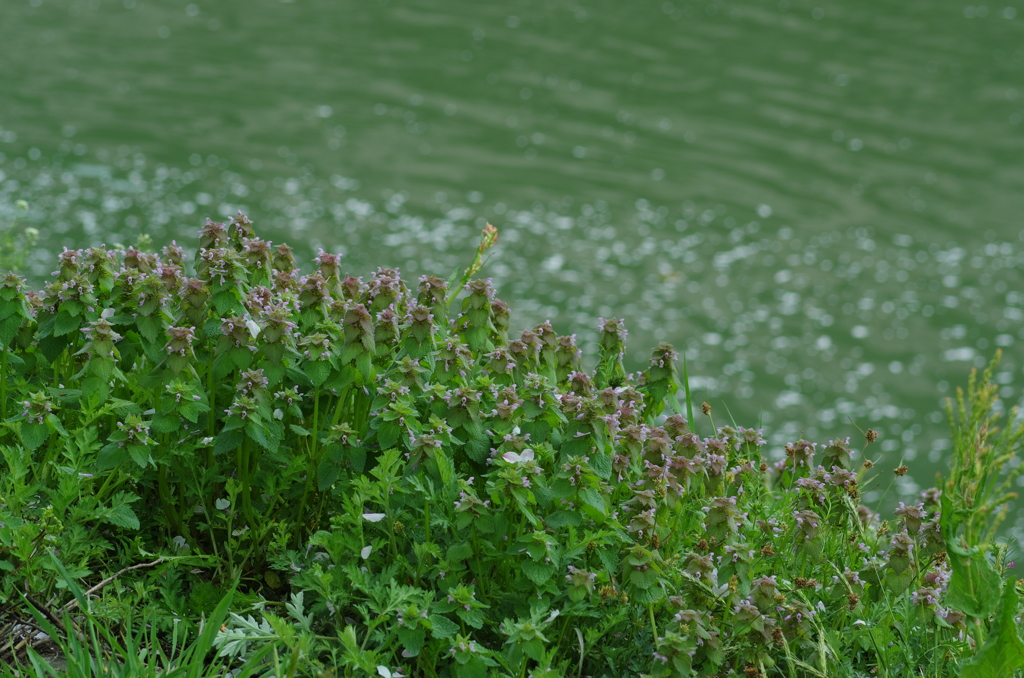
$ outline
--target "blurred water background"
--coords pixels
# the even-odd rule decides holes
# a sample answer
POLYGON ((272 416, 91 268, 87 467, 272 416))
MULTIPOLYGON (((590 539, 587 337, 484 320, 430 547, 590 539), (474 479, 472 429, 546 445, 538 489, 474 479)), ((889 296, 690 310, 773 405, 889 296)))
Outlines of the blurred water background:
MULTIPOLYGON (((1024 7, 929 0, 700 2, 595 0, 254 0, 231 2, 172 0, 4 0, 0 22, 0 220, 22 199, 31 205, 21 221, 42 231, 29 270, 37 285, 53 270, 53 248, 135 241, 141 235, 190 243, 203 219, 247 212, 264 238, 292 243, 307 262, 318 247, 345 253, 346 272, 365 276, 378 266, 399 265, 408 279, 465 266, 485 220, 502 230, 498 251, 488 268, 519 329, 547 319, 593 353, 597 317, 625 317, 630 328, 628 369, 643 367, 655 342, 668 341, 687 354, 696 397, 712 403, 718 424, 763 425, 776 451, 795 438, 863 440, 853 423, 882 433, 871 454, 887 468, 910 466, 887 496, 909 497, 932 484, 950 452, 941 402, 1000 346, 1005 353, 997 376, 1011 405, 1022 396, 1024 328, 1024 162, 1024 7)), ((877 500, 889 484, 887 479, 866 495, 877 500)))

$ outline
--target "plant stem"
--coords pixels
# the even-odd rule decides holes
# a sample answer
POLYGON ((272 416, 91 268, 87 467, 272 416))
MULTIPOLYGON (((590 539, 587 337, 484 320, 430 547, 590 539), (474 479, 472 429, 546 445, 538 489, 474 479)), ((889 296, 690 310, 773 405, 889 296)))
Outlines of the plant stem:
POLYGON ((3 350, 2 359, 0 363, 0 421, 6 420, 7 416, 7 412, 6 408, 7 402, 7 387, 8 355, 8 348, 5 346, 3 350))

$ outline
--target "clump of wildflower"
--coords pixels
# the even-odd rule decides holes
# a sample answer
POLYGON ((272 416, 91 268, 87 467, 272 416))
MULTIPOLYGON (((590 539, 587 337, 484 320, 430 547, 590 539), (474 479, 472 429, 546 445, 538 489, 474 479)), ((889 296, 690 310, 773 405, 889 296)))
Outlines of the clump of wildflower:
POLYGON ((107 358, 114 355, 115 343, 121 340, 122 336, 113 330, 113 325, 105 318, 100 318, 81 330, 84 335, 89 339, 89 343, 84 347, 82 351, 98 358, 107 358))
POLYGON ((52 402, 43 390, 31 394, 30 399, 22 402, 23 409, 22 414, 30 423, 39 424, 43 424, 48 416, 52 415, 59 409, 59 405, 52 402))

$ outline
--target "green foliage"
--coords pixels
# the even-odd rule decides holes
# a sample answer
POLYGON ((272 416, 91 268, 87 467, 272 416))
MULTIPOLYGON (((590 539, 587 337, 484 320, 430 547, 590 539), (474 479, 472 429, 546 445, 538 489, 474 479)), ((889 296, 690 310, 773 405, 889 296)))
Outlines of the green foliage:
MULTIPOLYGON (((470 280, 498 233, 489 226, 469 272, 446 281, 428 275, 411 290, 394 269, 380 269, 367 281, 342 274, 338 257, 321 252, 310 274, 299 274, 288 250, 257 239, 247 218, 240 215, 227 224, 206 224, 189 278, 182 248, 65 251, 51 285, 34 293, 11 275, 0 284, 0 453, 0 601, 0 625, 14 618, 57 639, 73 675, 98 675, 105 662, 134 675, 215 675, 229 667, 265 676, 776 676, 953 675, 962 667, 980 676, 1018 670, 1017 600, 1004 545, 992 541, 1024 430, 997 431, 992 414, 996 396, 987 372, 959 399, 954 431, 958 456, 948 484, 884 520, 860 503, 860 487, 875 477, 847 440, 789 443, 785 457, 770 466, 760 430, 687 420, 693 404, 671 345, 658 345, 646 370, 624 374, 622 320, 601 320, 596 368, 589 372, 572 335, 559 337, 547 322, 510 339, 508 311, 487 280, 470 280)), ((38 656, 9 641, 0 651, 19 670, 51 675, 38 656)))

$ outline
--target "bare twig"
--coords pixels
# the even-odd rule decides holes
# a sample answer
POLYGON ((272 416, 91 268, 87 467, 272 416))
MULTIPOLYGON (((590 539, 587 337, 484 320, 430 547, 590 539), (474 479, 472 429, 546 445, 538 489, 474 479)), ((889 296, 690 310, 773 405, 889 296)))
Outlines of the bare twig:
MULTIPOLYGON (((164 562, 165 558, 161 557, 151 562, 138 564, 124 568, 113 575, 103 580, 85 592, 83 596, 88 596, 93 594, 110 584, 120 576, 130 571, 152 567, 164 562)), ((78 599, 74 598, 63 607, 65 612, 75 609, 78 605, 78 599)))

